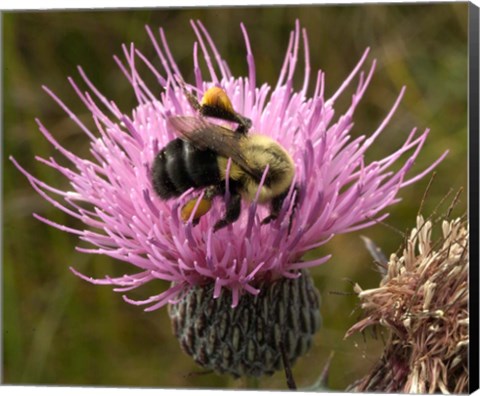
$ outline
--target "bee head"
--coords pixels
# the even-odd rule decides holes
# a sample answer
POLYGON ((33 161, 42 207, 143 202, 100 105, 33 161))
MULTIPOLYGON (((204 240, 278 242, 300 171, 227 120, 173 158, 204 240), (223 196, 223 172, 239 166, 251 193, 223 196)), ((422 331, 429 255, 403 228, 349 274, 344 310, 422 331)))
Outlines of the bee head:
POLYGON ((233 106, 227 94, 222 88, 214 86, 208 89, 204 94, 201 101, 201 106, 211 107, 223 112, 234 115, 235 113, 233 106))
POLYGON ((205 92, 199 105, 195 107, 202 115, 234 122, 238 124, 236 131, 245 135, 253 124, 250 119, 236 112, 226 92, 220 87, 215 86, 210 88, 205 92))

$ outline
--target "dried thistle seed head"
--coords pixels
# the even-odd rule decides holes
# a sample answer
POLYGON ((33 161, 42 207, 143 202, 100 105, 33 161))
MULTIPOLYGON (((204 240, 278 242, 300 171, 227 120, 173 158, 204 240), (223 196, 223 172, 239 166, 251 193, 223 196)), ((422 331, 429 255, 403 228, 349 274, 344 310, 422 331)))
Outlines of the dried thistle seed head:
POLYGON ((360 392, 431 393, 468 393, 468 369, 467 352, 469 343, 468 278, 468 251, 469 233, 467 224, 461 219, 442 222, 442 235, 436 242, 431 239, 433 224, 419 216, 417 220, 417 227, 413 229, 401 256, 391 255, 386 272, 378 288, 363 291, 358 284, 356 289, 366 316, 357 323, 347 332, 347 336, 363 330, 369 326, 380 326, 390 332, 382 357, 365 377, 353 384, 350 390, 360 392))
POLYGON ((307 270, 303 270, 300 277, 296 279, 282 278, 272 283, 263 283, 259 295, 244 294, 236 307, 232 309, 232 295, 224 290, 218 298, 213 298, 214 287, 212 283, 203 287, 195 286, 182 294, 178 303, 169 306, 169 312, 173 325, 174 333, 178 339, 183 350, 202 366, 222 374, 227 373, 235 377, 271 375, 283 367, 281 350, 278 344, 282 343, 289 363, 293 365, 297 358, 305 354, 310 348, 314 334, 320 328, 321 320, 319 309, 320 297, 307 270))

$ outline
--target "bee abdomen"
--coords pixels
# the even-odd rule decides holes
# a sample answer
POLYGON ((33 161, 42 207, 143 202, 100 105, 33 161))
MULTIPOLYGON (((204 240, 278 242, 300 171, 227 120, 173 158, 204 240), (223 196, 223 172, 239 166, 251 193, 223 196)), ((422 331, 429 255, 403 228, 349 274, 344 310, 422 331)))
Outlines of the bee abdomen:
POLYGON ((175 139, 169 143, 159 152, 154 161, 152 169, 152 178, 153 186, 157 194, 163 199, 167 199, 178 196, 190 188, 196 188, 205 187, 220 182, 220 176, 216 159, 216 154, 210 150, 201 150, 197 149, 189 143, 180 139, 175 139))

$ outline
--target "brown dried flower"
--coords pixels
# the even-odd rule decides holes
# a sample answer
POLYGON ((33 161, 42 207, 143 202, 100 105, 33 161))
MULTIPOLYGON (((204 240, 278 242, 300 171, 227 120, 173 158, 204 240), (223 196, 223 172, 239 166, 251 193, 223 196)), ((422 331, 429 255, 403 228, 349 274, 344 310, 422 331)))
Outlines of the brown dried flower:
POLYGON ((468 282, 468 228, 464 220, 458 219, 442 223, 442 236, 436 244, 431 243, 432 223, 419 216, 417 220, 417 228, 412 230, 401 258, 392 253, 379 288, 364 290, 357 284, 355 290, 361 301, 361 306, 366 316, 347 331, 346 337, 363 330, 369 326, 378 325, 388 330, 389 334, 383 355, 374 366, 369 374, 352 385, 350 391, 370 391, 420 393, 468 393, 468 367, 467 354, 469 341, 468 282))

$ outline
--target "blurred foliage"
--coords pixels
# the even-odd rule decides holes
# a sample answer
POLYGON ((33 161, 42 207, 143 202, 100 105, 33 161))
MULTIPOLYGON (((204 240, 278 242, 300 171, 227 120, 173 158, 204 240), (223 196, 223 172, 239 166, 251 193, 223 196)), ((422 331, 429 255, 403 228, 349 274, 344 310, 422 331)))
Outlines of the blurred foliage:
MULTIPOLYGON (((81 65, 98 88, 128 113, 136 104, 130 85, 112 59, 112 54, 121 55, 121 44, 133 42, 144 54, 158 62, 143 25, 163 27, 172 51, 187 81, 193 82, 192 50, 195 37, 188 21, 199 18, 208 29, 223 57, 228 61, 234 75, 247 75, 245 47, 240 27, 242 21, 248 30, 257 67, 257 83, 276 84, 291 30, 297 18, 308 32, 313 79, 318 68, 326 72, 326 96, 331 95, 349 73, 367 46, 371 48, 369 62, 376 58, 378 62, 375 76, 355 115, 354 135, 373 132, 389 110, 402 86, 407 85, 406 94, 396 114, 374 148, 368 153, 369 159, 385 157, 400 145, 412 127, 431 128, 431 133, 412 173, 422 170, 449 148, 450 153, 440 166, 423 207, 423 214, 444 213, 454 193, 438 207, 446 193, 467 187, 467 3, 433 4, 258 7, 167 9, 142 9, 125 11, 51 12, 11 12, 3 14, 3 73, 4 77, 3 128, 3 298, 4 382, 14 384, 59 384, 176 387, 245 388, 252 383, 213 374, 191 375, 199 370, 190 358, 183 354, 172 334, 166 309, 148 313, 127 304, 108 287, 93 286, 73 276, 67 267, 72 266, 90 275, 100 277, 111 272, 127 273, 130 266, 105 257, 89 256, 76 252, 77 238, 42 224, 31 216, 32 211, 67 226, 83 227, 42 200, 7 158, 12 155, 30 172, 54 186, 68 188, 67 181, 34 160, 35 156, 59 156, 40 134, 33 118, 39 117, 64 147, 88 155, 87 140, 81 131, 41 89, 42 83, 56 92, 87 125, 93 125, 88 114, 66 80, 67 75, 79 80, 75 65, 81 65)), ((404 239, 403 232, 412 227, 428 182, 428 177, 400 192, 403 201, 393 207, 386 225, 378 225, 362 232, 338 236, 322 248, 320 253, 334 253, 331 260, 313 272, 323 300, 321 308, 324 324, 310 353, 295 365, 294 374, 299 386, 306 387, 314 383, 331 351, 335 351, 329 385, 332 389, 341 389, 366 372, 379 354, 382 340, 343 339, 345 332, 358 317, 357 301, 351 293, 351 281, 358 282, 366 289, 378 285, 379 277, 359 235, 368 235, 388 254, 398 249, 404 239)), ((257 381, 259 389, 285 389, 284 373, 257 381)), ((463 214, 466 209, 466 193, 462 193, 453 215, 463 214)), ((353 87, 337 104, 337 116, 348 104, 353 87)), ((297 88, 301 87, 304 62, 300 56, 297 88)), ((149 285, 152 294, 166 284, 149 285)))

